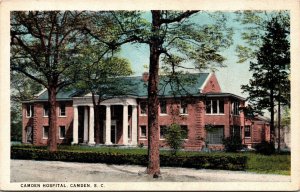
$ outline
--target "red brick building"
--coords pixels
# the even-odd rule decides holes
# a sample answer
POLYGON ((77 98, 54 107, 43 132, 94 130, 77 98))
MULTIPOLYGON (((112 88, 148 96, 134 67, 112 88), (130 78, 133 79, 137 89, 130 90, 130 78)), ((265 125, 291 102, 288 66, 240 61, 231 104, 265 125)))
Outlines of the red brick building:
MULTIPOLYGON (((216 77, 214 73, 198 73, 187 75, 195 79, 193 82, 185 86, 185 94, 170 94, 171 85, 160 85, 159 125, 160 129, 160 146, 166 146, 164 135, 165 129, 173 123, 179 124, 186 137, 184 145, 185 149, 200 150, 206 145, 210 148, 215 149, 223 149, 222 138, 235 134, 240 136, 245 145, 251 145, 265 140, 269 140, 270 136, 269 125, 267 120, 260 117, 251 118, 245 117, 243 110, 245 106, 245 99, 239 96, 229 93, 223 93, 216 77), (213 131, 206 129, 207 126, 211 126, 213 131)), ((135 92, 105 100, 98 106, 100 110, 100 128, 99 132, 100 138, 95 138, 94 121, 94 109, 91 96, 90 94, 83 94, 77 91, 61 91, 57 94, 58 136, 58 144, 86 144, 93 145, 97 144, 110 145, 125 145, 136 146, 142 143, 147 146, 148 129, 147 124, 147 73, 142 76, 136 77, 129 77, 135 92)), ((47 103, 48 96, 46 90, 37 96, 36 99, 29 101, 23 103, 23 143, 32 143, 35 145, 46 145, 49 131, 48 117, 49 107, 47 103)))

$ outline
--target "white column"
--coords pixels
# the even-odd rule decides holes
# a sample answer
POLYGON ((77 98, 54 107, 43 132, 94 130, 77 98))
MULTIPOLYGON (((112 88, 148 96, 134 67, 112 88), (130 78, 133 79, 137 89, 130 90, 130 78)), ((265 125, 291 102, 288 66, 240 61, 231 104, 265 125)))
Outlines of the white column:
POLYGON ((131 144, 133 145, 137 145, 137 106, 133 105, 132 108, 132 127, 131 125, 132 133, 132 140, 131 144))
POLYGON ((90 145, 94 145, 95 144, 94 137, 94 106, 92 105, 88 106, 90 107, 89 124, 89 140, 88 144, 90 145))
POLYGON ((111 108, 110 108, 111 106, 110 105, 106 105, 106 123, 105 130, 106 128, 105 135, 106 135, 105 138, 105 144, 108 145, 112 144, 111 139, 111 108))
POLYGON ((78 107, 77 105, 73 105, 74 114, 73 121, 73 139, 72 144, 78 144, 78 107))
POLYGON ((85 106, 84 109, 84 143, 87 143, 88 141, 88 107, 85 106))
POLYGON ((128 105, 123 105, 123 145, 128 145, 128 105))

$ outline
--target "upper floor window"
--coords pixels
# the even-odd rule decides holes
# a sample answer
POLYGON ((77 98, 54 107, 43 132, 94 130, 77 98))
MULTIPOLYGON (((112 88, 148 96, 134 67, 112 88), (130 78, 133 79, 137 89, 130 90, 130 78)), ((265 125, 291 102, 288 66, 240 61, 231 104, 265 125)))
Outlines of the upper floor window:
POLYGON ((60 103, 59 110, 59 116, 66 116, 66 106, 63 102, 61 105, 60 103))
POLYGON ((206 114, 224 114, 224 100, 219 100, 213 99, 215 100, 207 100, 206 103, 206 114))
POLYGON ((235 115, 239 115, 239 102, 235 101, 236 102, 232 102, 232 114, 235 115))
POLYGON ((160 101, 160 114, 167 114, 167 105, 166 101, 160 101))
POLYGON ((44 117, 48 117, 49 115, 49 105, 48 104, 44 104, 44 117))
POLYGON ((141 101, 143 102, 140 102, 140 114, 145 115, 147 114, 147 103, 145 101, 141 101))
POLYGON ((26 107, 26 117, 33 117, 33 111, 34 113, 33 106, 32 104, 31 104, 27 104, 26 107))
POLYGON ((180 114, 188 114, 188 106, 187 102, 183 101, 181 101, 180 108, 180 114))

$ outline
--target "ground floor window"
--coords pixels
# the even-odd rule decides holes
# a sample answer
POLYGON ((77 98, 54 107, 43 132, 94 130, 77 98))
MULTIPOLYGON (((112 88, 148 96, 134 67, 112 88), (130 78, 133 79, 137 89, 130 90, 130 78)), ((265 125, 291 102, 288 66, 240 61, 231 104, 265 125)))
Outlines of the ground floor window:
POLYGON ((240 138, 241 137, 240 126, 230 126, 230 128, 231 136, 235 137, 239 137, 240 138))
POLYGON ((26 142, 31 143, 32 143, 32 136, 33 136, 32 132, 32 128, 33 127, 30 126, 26 127, 26 142))
POLYGON ((181 131, 183 138, 184 139, 188 139, 188 126, 186 125, 181 125, 180 128, 181 126, 181 131))
POLYGON ((129 124, 128 127, 128 139, 131 139, 131 128, 129 124))
POLYGON ((250 126, 245 126, 244 133, 245 137, 251 137, 251 130, 250 126))
POLYGON ((222 144, 222 140, 224 137, 224 125, 215 125, 215 126, 208 131, 207 130, 206 136, 206 140, 207 144, 222 144))
POLYGON ((142 138, 146 138, 147 136, 147 129, 146 125, 141 125, 140 128, 140 137, 142 138))
POLYGON ((66 135, 66 131, 65 126, 60 126, 59 129, 60 127, 59 132, 59 137, 60 139, 64 139, 66 135))
POLYGON ((163 125, 161 126, 160 127, 160 139, 165 139, 165 135, 167 131, 167 126, 163 125))
POLYGON ((43 139, 48 139, 49 135, 49 126, 43 126, 43 139))

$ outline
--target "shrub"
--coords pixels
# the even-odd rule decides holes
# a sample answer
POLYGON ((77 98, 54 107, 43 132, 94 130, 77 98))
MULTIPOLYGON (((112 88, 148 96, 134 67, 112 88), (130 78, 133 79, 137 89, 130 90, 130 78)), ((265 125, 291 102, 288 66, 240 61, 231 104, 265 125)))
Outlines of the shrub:
POLYGON ((172 124, 172 125, 168 127, 165 131, 166 131, 165 138, 167 143, 172 149, 172 153, 174 156, 177 152, 182 146, 184 142, 184 136, 187 134, 182 132, 184 131, 181 130, 181 126, 177 124, 172 124))
MULTIPOLYGON (((43 160, 60 161, 77 162, 96 163, 119 164, 126 164, 141 165, 146 166, 148 157, 147 154, 135 153, 107 152, 82 151, 60 150, 55 152, 51 152, 44 149, 30 148, 24 148, 12 147, 11 152, 11 159, 26 159, 43 160)), ((231 155, 222 154, 218 155, 198 153, 179 153, 175 156, 168 153, 164 153, 160 155, 160 162, 161 166, 181 167, 185 167, 201 169, 214 169, 237 170, 246 170, 247 157, 243 155, 231 155)))
POLYGON ((254 148, 255 148, 257 153, 263 154, 266 155, 270 155, 274 153, 275 153, 275 147, 273 142, 262 141, 261 143, 255 145, 254 148))
POLYGON ((242 149, 243 147, 241 138, 237 136, 232 136, 228 137, 222 140, 225 147, 225 151, 230 152, 237 152, 237 151, 242 149))

